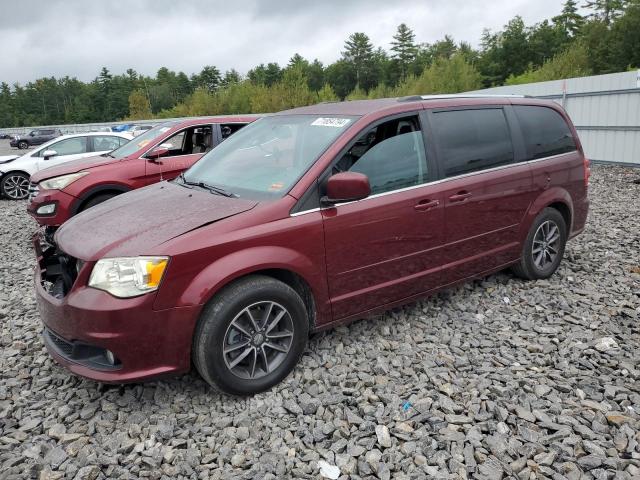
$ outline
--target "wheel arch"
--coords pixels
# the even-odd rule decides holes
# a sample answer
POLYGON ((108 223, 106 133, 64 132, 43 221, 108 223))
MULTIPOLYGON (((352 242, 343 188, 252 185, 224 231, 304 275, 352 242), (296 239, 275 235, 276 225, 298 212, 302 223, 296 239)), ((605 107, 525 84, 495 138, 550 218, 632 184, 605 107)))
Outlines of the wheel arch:
POLYGON ((97 196, 109 193, 113 193, 117 195, 131 191, 131 189, 119 184, 105 184, 91 189, 82 195, 75 203, 72 210, 72 214, 74 215, 80 212, 87 203, 97 196))
MULTIPOLYGON (((238 251, 217 260, 205 267, 189 284, 183 291, 174 296, 176 306, 204 305, 211 301, 224 287, 243 278, 255 275, 264 275, 279 280, 294 289, 301 297, 308 313, 310 330, 314 330, 318 324, 324 323, 330 319, 330 310, 326 301, 327 293, 318 277, 314 278, 313 271, 318 275, 318 270, 311 260, 300 253, 284 247, 257 247, 238 251)), ((169 296, 163 295, 162 286, 154 308, 169 308, 168 304, 159 304, 158 300, 169 296)))
POLYGON ((30 178, 31 176, 31 174, 25 170, 17 169, 13 169, 15 170, 10 170, 2 174, 2 175, 0 178, 0 180, 5 178, 7 175, 15 173, 20 173, 25 175, 30 178))
POLYGON ((520 238, 523 243, 536 217, 546 208, 553 208, 559 211, 566 223, 567 232, 571 232, 572 228, 572 223, 574 215, 573 203, 569 192, 561 188, 552 188, 545 191, 535 199, 529 208, 524 220, 521 225, 520 232, 520 238))

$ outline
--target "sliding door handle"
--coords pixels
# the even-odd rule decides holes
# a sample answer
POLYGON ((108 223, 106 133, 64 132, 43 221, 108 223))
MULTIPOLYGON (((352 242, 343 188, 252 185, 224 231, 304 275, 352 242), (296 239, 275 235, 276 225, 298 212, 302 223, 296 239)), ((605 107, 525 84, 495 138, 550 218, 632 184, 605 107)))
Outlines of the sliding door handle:
POLYGON ((449 199, 452 202, 460 202, 465 200, 471 197, 473 195, 469 192, 466 191, 462 191, 450 196, 449 199))
POLYGON ((414 209, 418 211, 425 211, 430 210, 437 207, 440 203, 438 200, 423 200, 414 206, 414 209))

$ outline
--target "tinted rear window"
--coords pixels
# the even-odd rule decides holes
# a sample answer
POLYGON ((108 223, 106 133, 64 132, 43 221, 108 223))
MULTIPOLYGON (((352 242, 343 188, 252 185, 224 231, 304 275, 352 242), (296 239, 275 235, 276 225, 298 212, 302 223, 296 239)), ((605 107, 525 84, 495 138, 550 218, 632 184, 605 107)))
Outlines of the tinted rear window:
POLYGON ((570 129, 562 116, 556 111, 551 108, 538 106, 532 106, 516 105, 514 108, 522 129, 525 141, 528 160, 541 158, 573 151, 577 148, 570 129))
POLYGON ((513 147, 507 122, 503 111, 500 107, 492 109, 481 109, 446 111, 434 113, 434 130, 439 148, 439 156, 445 178, 512 163, 514 158, 513 147))

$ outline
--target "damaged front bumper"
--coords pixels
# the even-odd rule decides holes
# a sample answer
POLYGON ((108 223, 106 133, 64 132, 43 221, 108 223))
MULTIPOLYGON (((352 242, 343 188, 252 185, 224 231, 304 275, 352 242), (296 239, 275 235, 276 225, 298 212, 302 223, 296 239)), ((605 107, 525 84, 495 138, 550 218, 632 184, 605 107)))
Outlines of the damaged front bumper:
POLYGON ((190 355, 192 332, 200 310, 200 306, 153 310, 155 294, 148 294, 130 298, 117 298, 103 291, 87 286, 94 262, 84 262, 65 253, 58 247, 47 243, 39 233, 32 239, 38 262, 35 273, 35 285, 37 305, 44 328, 43 341, 52 357, 59 363, 77 375, 108 383, 123 383, 188 371, 190 367, 190 355))

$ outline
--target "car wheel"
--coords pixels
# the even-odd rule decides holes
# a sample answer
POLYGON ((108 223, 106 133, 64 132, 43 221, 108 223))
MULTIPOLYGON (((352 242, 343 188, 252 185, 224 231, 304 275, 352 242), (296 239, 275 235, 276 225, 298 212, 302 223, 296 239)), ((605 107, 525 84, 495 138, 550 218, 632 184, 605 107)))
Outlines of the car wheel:
POLYGON ((18 200, 27 198, 29 193, 29 178, 26 174, 18 172, 11 172, 4 176, 0 185, 0 189, 2 194, 9 199, 18 200))
POLYGON ((239 395, 254 394, 267 389, 284 379, 295 366, 303 352, 308 339, 309 325, 307 313, 304 303, 296 291, 284 283, 269 277, 256 275, 239 280, 224 288, 204 309, 195 331, 192 351, 194 364, 204 380, 215 388, 227 393, 239 395))
POLYGON ((558 210, 551 208, 545 208, 535 219, 525 241, 521 259, 513 268, 514 273, 521 278, 532 280, 548 278, 556 271, 562 259, 567 239, 567 226, 563 217, 558 210))
POLYGON ((21 149, 27 149, 29 145, 26 141, 20 141, 18 144, 18 148, 21 149))
POLYGON ((114 194, 104 194, 100 195, 97 195, 91 198, 84 204, 80 210, 80 211, 84 211, 88 209, 106 201, 115 196, 117 196, 114 194))

